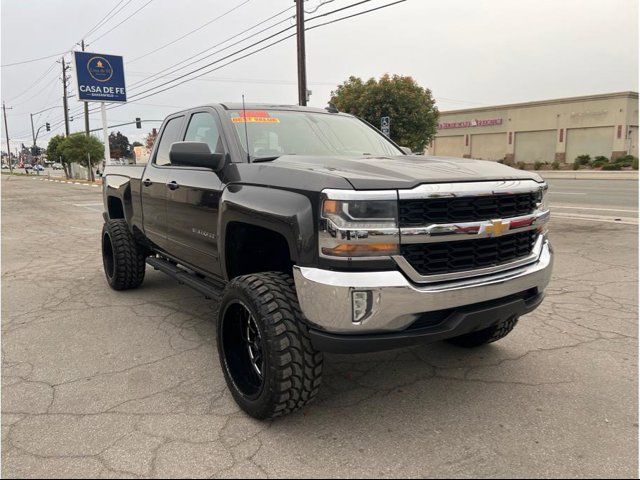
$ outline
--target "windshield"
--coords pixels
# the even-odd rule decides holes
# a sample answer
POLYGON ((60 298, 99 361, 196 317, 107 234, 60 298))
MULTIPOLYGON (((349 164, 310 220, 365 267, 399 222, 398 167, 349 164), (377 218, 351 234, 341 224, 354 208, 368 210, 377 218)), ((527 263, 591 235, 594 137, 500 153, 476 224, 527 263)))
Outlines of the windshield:
POLYGON ((300 111, 264 110, 232 110, 229 112, 242 146, 246 151, 245 124, 247 128, 249 153, 253 158, 271 157, 294 154, 301 155, 333 156, 337 155, 350 156, 379 156, 402 155, 403 153, 384 137, 355 117, 300 111))

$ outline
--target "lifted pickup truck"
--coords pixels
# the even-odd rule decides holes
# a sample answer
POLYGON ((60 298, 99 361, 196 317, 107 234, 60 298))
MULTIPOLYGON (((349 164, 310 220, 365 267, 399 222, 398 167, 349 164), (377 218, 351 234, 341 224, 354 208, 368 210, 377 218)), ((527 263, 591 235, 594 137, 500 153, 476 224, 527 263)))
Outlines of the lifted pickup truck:
POLYGON ((545 197, 547 186, 539 176, 497 163, 467 159, 413 156, 360 119, 334 110, 291 106, 214 104, 177 112, 164 121, 147 166, 108 166, 104 173, 104 221, 102 251, 107 282, 116 291, 138 287, 143 282, 146 263, 218 301, 217 346, 226 382, 240 408, 256 418, 270 418, 300 409, 316 396, 322 378, 323 352, 354 353, 402 347, 413 343, 445 340, 467 348, 497 341, 511 332, 520 317, 540 305, 552 271, 552 251, 545 230, 549 215, 545 197))

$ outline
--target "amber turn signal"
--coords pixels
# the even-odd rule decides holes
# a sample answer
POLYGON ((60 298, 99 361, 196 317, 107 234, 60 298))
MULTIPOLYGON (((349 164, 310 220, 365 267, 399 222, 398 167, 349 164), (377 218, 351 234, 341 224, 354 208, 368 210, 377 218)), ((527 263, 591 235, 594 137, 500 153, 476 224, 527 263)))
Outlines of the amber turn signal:
POLYGON ((372 243, 370 244, 340 244, 332 248, 324 247, 322 249, 323 254, 342 257, 359 257, 375 255, 392 255, 398 253, 398 245, 393 243, 372 243))
POLYGON ((323 206, 323 213, 326 214, 337 214, 339 210, 339 202, 335 200, 325 200, 323 206))

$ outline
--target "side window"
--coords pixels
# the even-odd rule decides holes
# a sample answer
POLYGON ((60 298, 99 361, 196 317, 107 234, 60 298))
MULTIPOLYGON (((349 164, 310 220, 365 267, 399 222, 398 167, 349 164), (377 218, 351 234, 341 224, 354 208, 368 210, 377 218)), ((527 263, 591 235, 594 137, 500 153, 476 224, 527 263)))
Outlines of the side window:
POLYGON ((210 113, 201 112, 193 114, 190 120, 185 136, 184 141, 203 142, 207 143, 212 153, 221 153, 224 151, 221 138, 219 132, 215 119, 210 113))
POLYGON ((172 143, 179 141, 180 128, 184 117, 177 117, 168 121, 163 131, 158 147, 155 159, 155 164, 159 166, 165 166, 170 165, 169 151, 172 143))

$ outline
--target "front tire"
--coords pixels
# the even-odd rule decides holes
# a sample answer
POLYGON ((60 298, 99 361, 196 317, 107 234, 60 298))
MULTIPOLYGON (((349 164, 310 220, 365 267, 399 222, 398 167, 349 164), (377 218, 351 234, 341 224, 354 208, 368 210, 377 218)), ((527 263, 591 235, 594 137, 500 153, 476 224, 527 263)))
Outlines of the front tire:
POLYGON ((457 346, 468 348, 472 348, 495 342, 507 336, 515 327, 518 321, 519 317, 513 317, 485 329, 463 335, 449 339, 446 341, 457 346))
POLYGON ((103 225, 102 234, 102 253, 104 270, 107 281, 111 288, 115 290, 123 290, 136 288, 143 282, 145 273, 145 263, 146 255, 143 247, 137 244, 124 219, 113 219, 108 221, 103 225))
POLYGON ((267 272, 238 277, 232 280, 225 290, 220 303, 217 326, 217 346, 226 382, 237 404, 249 415, 258 419, 267 419, 287 414, 302 408, 314 399, 318 392, 321 381, 323 362, 322 354, 312 347, 299 307, 293 279, 289 275, 278 272, 267 272))

